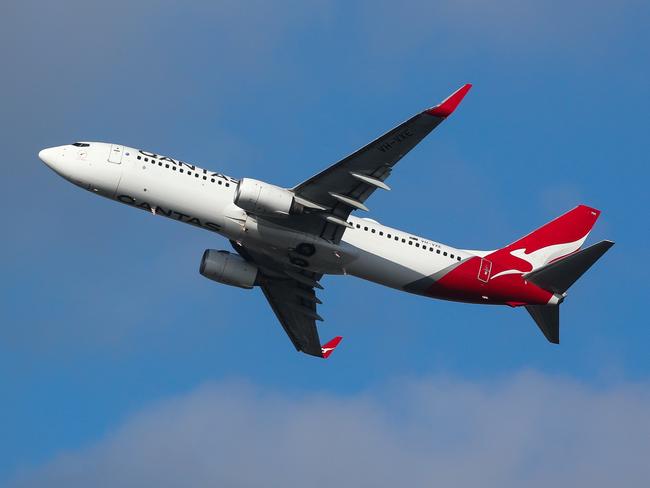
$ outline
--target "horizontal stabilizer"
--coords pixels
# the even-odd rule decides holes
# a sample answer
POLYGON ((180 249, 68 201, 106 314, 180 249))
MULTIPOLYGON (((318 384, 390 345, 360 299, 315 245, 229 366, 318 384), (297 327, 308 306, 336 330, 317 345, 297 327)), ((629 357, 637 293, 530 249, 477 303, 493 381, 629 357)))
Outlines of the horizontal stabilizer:
POLYGON ((550 343, 559 344, 559 305, 530 305, 525 307, 529 313, 545 336, 550 343))
POLYGON ((568 290, 575 282, 579 278, 610 248, 614 245, 614 242, 605 240, 591 246, 557 261, 553 262, 524 275, 524 279, 531 282, 540 287, 558 294, 562 294, 568 290))

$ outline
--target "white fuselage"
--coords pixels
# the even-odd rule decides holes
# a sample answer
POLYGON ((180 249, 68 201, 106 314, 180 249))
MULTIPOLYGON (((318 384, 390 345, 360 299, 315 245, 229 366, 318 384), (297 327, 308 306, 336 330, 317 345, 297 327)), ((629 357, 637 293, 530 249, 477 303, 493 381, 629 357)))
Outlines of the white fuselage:
POLYGON ((310 260, 307 270, 325 274, 349 274, 403 291, 406 284, 431 276, 475 255, 467 251, 457 249, 386 226, 372 220, 350 216, 347 221, 354 227, 346 229, 340 242, 335 245, 315 236, 294 231, 254 215, 248 214, 233 203, 238 180, 188 163, 125 146, 102 143, 78 143, 44 150, 39 155, 52 169, 68 180, 90 191, 133 207, 209 230, 254 249, 283 264, 290 264, 289 252, 302 242, 311 243, 324 251, 317 254, 318 259, 310 260))

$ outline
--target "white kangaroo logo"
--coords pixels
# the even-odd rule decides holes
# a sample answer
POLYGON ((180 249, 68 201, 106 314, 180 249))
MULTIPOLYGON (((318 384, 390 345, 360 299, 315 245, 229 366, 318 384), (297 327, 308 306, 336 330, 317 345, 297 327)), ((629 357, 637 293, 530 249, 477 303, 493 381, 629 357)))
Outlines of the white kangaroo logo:
POLYGON ((584 237, 573 242, 556 244, 544 247, 526 254, 526 248, 517 249, 510 252, 510 254, 527 262, 531 265, 532 270, 523 271, 516 269, 511 269, 499 272, 491 277, 492 280, 500 276, 519 273, 522 274, 536 269, 548 263, 554 259, 568 255, 578 250, 582 245, 586 239, 589 233, 587 233, 584 237))

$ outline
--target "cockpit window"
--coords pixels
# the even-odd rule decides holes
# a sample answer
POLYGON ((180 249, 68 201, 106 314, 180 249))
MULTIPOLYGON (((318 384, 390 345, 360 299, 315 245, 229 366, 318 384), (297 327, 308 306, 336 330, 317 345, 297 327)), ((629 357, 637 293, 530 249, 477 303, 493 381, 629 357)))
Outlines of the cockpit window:
POLYGON ((78 147, 89 147, 90 145, 91 144, 79 142, 76 142, 71 145, 78 147))

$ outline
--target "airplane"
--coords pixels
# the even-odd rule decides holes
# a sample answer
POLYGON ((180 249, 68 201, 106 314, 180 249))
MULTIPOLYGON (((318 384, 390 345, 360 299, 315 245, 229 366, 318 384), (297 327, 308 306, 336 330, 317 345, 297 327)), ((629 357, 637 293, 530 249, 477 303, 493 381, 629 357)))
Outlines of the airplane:
POLYGON ((390 190, 386 182, 396 164, 428 134, 453 113, 473 85, 465 84, 441 103, 414 116, 338 162, 290 189, 247 177, 238 179, 176 159, 118 144, 95 142, 81 142, 43 149, 38 157, 61 177, 93 193, 145 211, 209 230, 228 239, 234 251, 208 249, 203 253, 199 269, 201 275, 216 282, 247 289, 259 286, 296 350, 326 359, 341 341, 340 335, 322 346, 315 321, 323 321, 317 310, 322 277, 329 274, 350 275, 406 292, 427 297, 469 303, 525 307, 549 342, 559 344, 559 308, 572 284, 615 243, 605 240, 581 249, 601 211, 582 204, 503 248, 487 251, 460 249, 384 225, 373 219, 351 215, 355 211, 369 211, 365 203, 376 190, 390 190))

